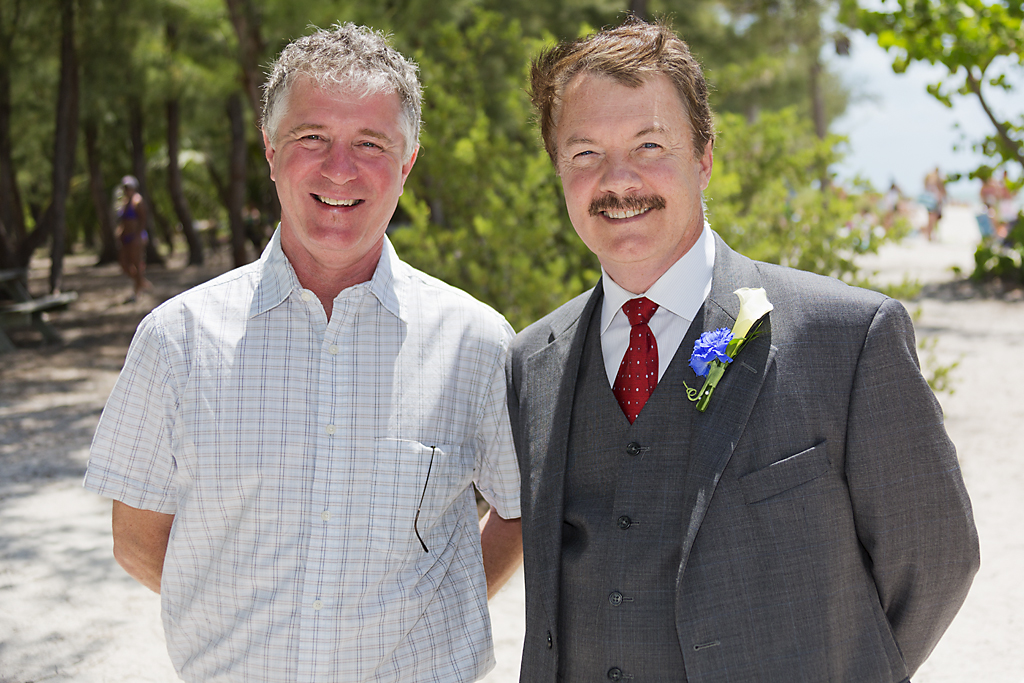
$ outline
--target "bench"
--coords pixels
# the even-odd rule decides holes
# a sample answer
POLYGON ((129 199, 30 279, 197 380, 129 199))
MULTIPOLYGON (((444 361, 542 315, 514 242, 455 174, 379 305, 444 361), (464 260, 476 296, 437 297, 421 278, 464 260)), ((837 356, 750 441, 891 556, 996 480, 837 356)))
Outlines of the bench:
POLYGON ((0 270, 0 287, 10 296, 10 300, 0 301, 0 353, 16 350, 14 345, 3 330, 18 327, 31 327, 41 333, 45 341, 51 343, 60 343, 61 337, 57 330, 47 323, 43 318, 43 313, 65 308, 79 297, 76 292, 67 292, 47 295, 33 299, 24 283, 26 272, 23 268, 0 270))

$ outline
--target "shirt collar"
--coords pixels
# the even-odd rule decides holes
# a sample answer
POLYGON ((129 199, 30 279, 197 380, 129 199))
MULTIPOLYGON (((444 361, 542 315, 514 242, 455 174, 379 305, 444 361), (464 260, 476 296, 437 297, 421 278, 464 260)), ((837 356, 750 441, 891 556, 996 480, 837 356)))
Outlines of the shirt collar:
MULTIPOLYGON (((284 302, 292 291, 299 292, 302 288, 291 264, 281 248, 279 226, 259 259, 260 280, 255 292, 250 316, 256 316, 268 311, 284 302)), ((404 264, 400 261, 389 239, 385 236, 380 260, 369 283, 362 283, 344 290, 339 296, 355 294, 359 291, 368 289, 380 302, 383 307, 397 317, 404 320, 401 299, 406 286, 407 277, 403 269, 404 264)))
POLYGON ((251 318, 260 315, 279 305, 286 300, 291 292, 301 288, 296 275, 282 249, 280 243, 280 226, 278 226, 264 250, 259 260, 258 268, 260 273, 251 308, 251 318))
POLYGON ((405 265, 398 257, 388 237, 385 234, 381 256, 370 283, 370 292, 378 299, 382 306, 396 317, 404 321, 402 301, 408 283, 408 275, 405 271, 405 265))
POLYGON ((692 321, 710 292, 715 255, 715 244, 709 225, 705 220, 702 231, 695 244, 679 259, 643 294, 636 295, 624 289, 612 280, 602 268, 602 284, 604 291, 602 310, 602 335, 625 302, 642 295, 658 304, 659 308, 663 308, 684 319, 692 321))

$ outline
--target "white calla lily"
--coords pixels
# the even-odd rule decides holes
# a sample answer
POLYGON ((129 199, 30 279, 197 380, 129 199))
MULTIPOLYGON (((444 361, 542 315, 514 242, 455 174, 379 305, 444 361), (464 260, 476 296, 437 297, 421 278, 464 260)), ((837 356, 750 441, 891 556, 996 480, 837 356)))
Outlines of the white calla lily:
POLYGON ((753 325, 774 308, 768 299, 764 288, 743 288, 738 289, 734 293, 740 298, 740 308, 736 322, 733 327, 733 334, 736 339, 746 337, 753 325))

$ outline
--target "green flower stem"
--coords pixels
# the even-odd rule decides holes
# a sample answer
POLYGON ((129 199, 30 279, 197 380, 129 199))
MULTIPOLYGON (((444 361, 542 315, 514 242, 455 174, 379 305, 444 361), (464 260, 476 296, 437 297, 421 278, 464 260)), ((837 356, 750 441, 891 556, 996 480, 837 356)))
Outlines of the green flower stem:
POLYGON ((696 398, 696 409, 701 412, 705 411, 707 407, 714 389, 723 376, 727 367, 727 365, 717 360, 710 362, 709 371, 705 381, 696 398))

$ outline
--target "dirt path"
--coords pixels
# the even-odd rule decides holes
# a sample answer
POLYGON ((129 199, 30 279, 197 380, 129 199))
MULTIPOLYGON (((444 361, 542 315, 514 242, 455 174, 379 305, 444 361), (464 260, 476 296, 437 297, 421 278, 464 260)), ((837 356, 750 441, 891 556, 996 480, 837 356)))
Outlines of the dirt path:
MULTIPOLYGON (((108 503, 80 489, 91 433, 118 372, 134 327, 152 304, 227 268, 223 260, 203 269, 173 267, 150 272, 156 292, 149 302, 121 304, 130 290, 115 266, 91 268, 89 256, 70 258, 65 289, 80 291, 80 299, 71 309, 52 318, 67 340, 61 348, 42 347, 31 331, 16 335, 17 352, 0 356, 0 683, 71 681, 83 683, 169 683, 176 679, 164 649, 158 597, 133 582, 112 561, 108 503)), ((965 606, 937 650, 915 678, 915 683, 947 683, 982 680, 988 683, 1024 683, 1024 582, 1024 447, 1018 434, 1024 421, 1024 306, 1020 293, 981 299, 972 287, 954 285, 950 265, 957 264, 969 273, 974 232, 967 209, 948 211, 937 244, 912 239, 868 262, 881 280, 900 281, 905 272, 929 285, 921 298, 907 306, 919 310, 918 336, 934 338, 933 365, 960 362, 952 377, 955 394, 941 396, 950 434, 958 447, 982 540, 983 566, 965 606)), ((489 683, 516 682, 524 619, 521 575, 491 602, 499 667, 485 680, 489 683)), ((34 291, 41 292, 46 271, 33 271, 34 291)))

